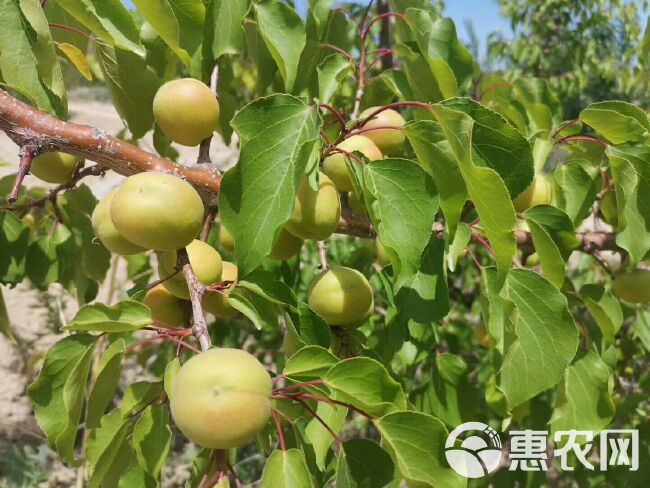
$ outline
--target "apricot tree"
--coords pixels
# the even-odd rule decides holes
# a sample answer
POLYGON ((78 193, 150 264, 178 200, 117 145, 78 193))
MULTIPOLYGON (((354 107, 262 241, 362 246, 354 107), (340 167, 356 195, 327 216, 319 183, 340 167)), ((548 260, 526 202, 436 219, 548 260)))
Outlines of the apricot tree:
MULTIPOLYGON (((79 485, 126 488, 160 486, 170 451, 192 442, 194 457, 186 487, 205 487, 259 482, 260 487, 466 486, 468 481, 445 460, 444 447, 449 431, 464 421, 482 421, 498 430, 599 431, 611 426, 639 429, 642 456, 650 449, 647 396, 650 325, 647 258, 650 248, 650 122, 644 109, 618 100, 587 105, 576 120, 564 120, 557 97, 544 79, 483 72, 456 35, 455 25, 423 1, 405 0, 333 8, 330 1, 310 1, 305 18, 281 0, 135 0, 132 12, 117 0, 0 0, 0 129, 18 145, 17 172, 0 180, 0 284, 10 287, 25 282, 44 291, 57 283, 80 305, 77 313, 61 327, 67 335, 48 350, 27 393, 50 448, 78 471, 79 485), (66 80, 76 71, 106 89, 127 130, 118 135, 68 121, 66 80), (126 262, 130 289, 109 304, 96 300, 113 269, 126 262), (239 145, 237 162, 223 174, 212 163, 211 138, 239 145), (113 171, 127 178, 98 201, 86 183, 113 171), (178 164, 174 143, 196 147, 196 165, 178 164), (144 379, 129 384, 120 373, 126 364, 140 364, 144 379), (144 149, 143 138, 151 135, 156 154, 144 149)), ((593 473, 580 467, 572 471, 523 472, 501 469, 490 475, 494 485, 511 486, 585 482, 593 473)), ((598 474, 602 482, 640 486, 647 477, 647 462, 636 472, 622 467, 598 474)), ((27 317, 14 317, 10 328, 0 293, 0 330, 8 337, 27 317)))

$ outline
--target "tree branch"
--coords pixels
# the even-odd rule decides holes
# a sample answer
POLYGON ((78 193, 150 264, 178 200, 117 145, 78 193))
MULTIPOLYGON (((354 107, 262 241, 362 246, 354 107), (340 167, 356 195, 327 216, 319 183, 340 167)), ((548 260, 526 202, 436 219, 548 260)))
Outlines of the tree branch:
POLYGON ((177 251, 177 265, 182 271, 188 286, 192 306, 193 316, 193 324, 192 329, 193 333, 198 340, 202 351, 208 350, 211 346, 211 342, 207 326, 203 309, 202 300, 206 287, 197 278, 193 272, 186 249, 181 249, 177 251))

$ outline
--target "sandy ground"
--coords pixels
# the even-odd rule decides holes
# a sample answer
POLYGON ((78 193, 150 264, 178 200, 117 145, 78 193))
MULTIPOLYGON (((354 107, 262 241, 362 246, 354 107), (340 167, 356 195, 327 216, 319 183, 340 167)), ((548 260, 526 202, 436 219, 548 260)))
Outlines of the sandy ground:
MULTIPOLYGON (((11 444, 45 440, 34 419, 25 389, 33 377, 34 362, 60 337, 58 327, 72 317, 77 309, 76 303, 59 287, 54 286, 46 292, 37 291, 26 282, 14 288, 0 287, 5 300, 13 332, 18 342, 14 344, 0 334, 0 453, 11 444)), ((117 134, 124 126, 111 104, 95 101, 69 103, 72 121, 97 127, 111 134, 117 134)), ((0 133, 0 160, 11 164, 7 166, 0 165, 0 177, 15 172, 18 161, 18 148, 4 133, 0 133)), ((215 135, 211 150, 212 161, 223 170, 236 160, 236 145, 227 146, 215 135)), ((124 178, 116 174, 110 173, 102 178, 95 177, 84 180, 91 188, 99 199, 117 185, 124 178)), ((75 472, 62 466, 52 466, 52 477, 49 483, 42 486, 68 486, 75 472)), ((197 149, 178 146, 179 163, 193 165, 197 155, 197 149)), ((118 292, 126 287, 124 270, 119 268, 116 277, 118 292)), ((155 153, 150 136, 141 141, 141 148, 155 153)), ((44 185, 27 176, 26 185, 44 185)), ((98 299, 105 301, 108 291, 103 288, 98 299)))

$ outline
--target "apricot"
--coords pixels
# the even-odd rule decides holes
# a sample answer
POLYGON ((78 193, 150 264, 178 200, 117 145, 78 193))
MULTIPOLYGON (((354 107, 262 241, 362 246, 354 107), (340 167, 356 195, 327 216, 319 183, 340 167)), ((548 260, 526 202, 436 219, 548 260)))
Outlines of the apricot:
POLYGON ((374 246, 374 250, 376 257, 377 263, 382 267, 388 266, 391 262, 390 258, 384 246, 379 238, 375 238, 373 242, 374 246))
MULTIPOLYGON (((220 254, 215 249, 205 242, 198 240, 194 240, 184 249, 186 249, 194 274, 201 283, 208 285, 221 281, 222 277, 223 265, 220 254)), ((182 299, 190 299, 189 292, 182 270, 176 273, 177 251, 167 251, 159 255, 158 269, 160 278, 166 280, 162 282, 169 292, 182 299)))
POLYGON ((33 175, 42 180, 49 183, 62 184, 68 182, 76 167, 83 164, 83 159, 73 155, 57 151, 42 153, 33 159, 30 170, 33 175))
POLYGON ((612 288, 614 295, 623 300, 632 303, 645 304, 650 303, 650 270, 639 268, 625 274, 618 275, 614 280, 612 288))
POLYGON ((298 254, 304 242, 301 238, 295 236, 283 228, 280 233, 271 251, 267 257, 274 260, 284 261, 298 254))
MULTIPOLYGON (((347 166, 346 157, 343 153, 334 152, 323 161, 323 171, 334 183, 339 191, 343 192, 348 191, 352 191, 354 187, 347 166)), ((362 135, 353 135, 336 146, 336 147, 351 153, 358 151, 365 155, 370 161, 382 159, 383 157, 382 153, 372 140, 362 135)), ((353 164, 357 164, 353 158, 353 164)))
POLYGON ((374 303, 372 290, 368 281, 359 271, 345 267, 336 266, 328 269, 319 274, 310 285, 307 296, 308 305, 331 325, 353 328, 357 326, 372 312, 374 303))
POLYGON ((161 86, 154 97, 153 106, 153 111, 156 122, 161 129, 171 140, 185 146, 197 146, 205 139, 211 136, 218 126, 220 109, 218 101, 208 86, 196 79, 190 78, 184 78, 170 81, 161 86))
POLYGON ((268 424, 271 413, 271 377, 260 362, 252 355, 242 350, 226 348, 215 348, 194 356, 182 365, 173 383, 173 393, 170 405, 173 420, 183 434, 194 443, 204 448, 217 449, 228 449, 238 447, 250 440, 268 424))
MULTIPOLYGON (((405 135, 402 129, 405 124, 404 118, 396 111, 392 109, 388 109, 379 113, 363 126, 363 130, 372 129, 362 134, 372 140, 384 155, 393 154, 400 151, 405 139, 405 135)), ((360 114, 359 119, 364 119, 381 107, 372 107, 367 109, 360 114)))
POLYGON ((169 292, 162 284, 158 284, 147 291, 142 302, 150 308, 152 319, 159 322, 161 327, 183 327, 186 322, 186 312, 188 302, 180 299, 169 292))
POLYGON ((225 228, 223 224, 221 224, 218 237, 218 242, 220 249, 225 250, 228 252, 233 253, 234 251, 234 241, 232 236, 229 231, 225 228))
POLYGON ((605 222, 613 227, 617 227, 618 223, 618 214, 616 196, 615 191, 611 190, 605 193, 602 197, 600 201, 599 206, 600 213, 602 217, 605 222))
POLYGON ((293 212, 285 227, 291 234, 302 239, 324 240, 334 232, 339 222, 341 209, 339 194, 333 182, 324 173, 319 173, 319 188, 317 192, 310 187, 306 174, 302 178, 295 199, 293 212))
POLYGON ((551 187, 543 175, 536 175, 528 188, 521 193, 514 199, 513 203, 516 211, 520 213, 532 207, 539 205, 546 205, 551 203, 551 187))
MULTIPOLYGON (((218 318, 229 318, 237 314, 237 310, 229 304, 228 299, 229 289, 225 289, 217 292, 205 292, 203 299, 203 304, 206 311, 218 318)), ((229 281, 234 283, 230 286, 235 286, 238 278, 238 268, 234 263, 223 261, 222 264, 222 270, 221 281, 229 281)))
POLYGON ((117 231, 128 240, 144 248, 163 251, 180 249, 188 245, 202 228, 204 208, 200 197, 196 191, 189 183, 172 175, 154 172, 145 172, 127 178, 114 193, 110 207, 110 217, 117 231))
POLYGON ((131 255, 144 252, 146 249, 131 242, 120 234, 115 227, 110 217, 110 208, 113 197, 117 189, 114 189, 107 195, 98 202, 91 216, 91 222, 96 235, 103 245, 111 252, 120 255, 131 255))

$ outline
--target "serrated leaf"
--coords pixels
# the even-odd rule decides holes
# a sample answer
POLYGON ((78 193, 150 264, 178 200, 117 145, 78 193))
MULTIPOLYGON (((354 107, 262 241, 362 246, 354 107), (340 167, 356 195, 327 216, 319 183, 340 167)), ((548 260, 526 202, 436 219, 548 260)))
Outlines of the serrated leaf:
POLYGON ((330 451, 330 447, 335 440, 331 432, 338 434, 343 426, 348 412, 347 408, 341 406, 320 402, 316 406, 316 412, 320 418, 328 425, 332 432, 325 428, 320 421, 316 418, 311 419, 305 428, 305 439, 313 446, 316 464, 321 471, 325 471, 327 456, 330 451))
POLYGON ((276 450, 272 452, 265 465, 260 483, 260 488, 313 488, 313 482, 302 451, 295 449, 289 449, 285 451, 276 450))
POLYGON ((204 49, 210 49, 211 59, 215 60, 225 54, 236 54, 241 53, 244 49, 245 34, 242 23, 251 6, 250 0, 210 0, 207 7, 206 15, 204 49))
POLYGON ((117 388, 120 376, 120 369, 123 353, 126 347, 124 339, 119 338, 108 347, 102 355, 96 369, 96 377, 88 399, 86 411, 86 428, 94 428, 99 426, 100 420, 111 400, 117 388))
POLYGON ((143 411, 134 428, 133 435, 133 446, 135 450, 138 462, 143 469, 151 476, 155 479, 157 479, 166 461, 171 444, 171 438, 172 434, 170 424, 169 413, 166 406, 154 404, 149 406, 143 411))
POLYGON ((323 378, 325 384, 332 392, 333 398, 350 404, 370 415, 379 416, 398 410, 405 410, 407 405, 405 395, 400 384, 393 379, 381 363, 369 358, 359 357, 344 360, 332 366, 323 378))
POLYGON ((610 345, 614 343, 615 336, 622 325, 624 317, 619 300, 610 293, 606 291, 602 285, 596 284, 588 284, 581 287, 578 296, 582 301, 600 329, 603 335, 606 345, 610 345))
POLYGON ((109 470, 113 462, 118 455, 124 440, 132 427, 130 422, 122 417, 119 410, 115 409, 101 418, 101 425, 93 430, 88 439, 85 453, 89 467, 89 479, 88 483, 89 487, 97 487, 101 486, 105 475, 109 470))
POLYGON ((552 387, 558 383, 575 354, 578 346, 579 334, 573 318, 568 308, 566 298, 556 287, 539 275, 530 270, 514 269, 509 272, 504 293, 515 305, 517 312, 514 324, 514 338, 506 347, 500 371, 499 388, 507 398, 510 410, 543 391, 552 387))
POLYGON ((602 134, 614 144, 621 144, 629 142, 641 142, 650 138, 650 122, 647 115, 644 110, 630 103, 621 101, 606 101, 589 104, 579 115, 580 120, 602 134))
POLYGON ((329 103, 333 95, 340 86, 342 82, 349 73, 351 66, 350 61, 338 54, 334 53, 326 57, 317 67, 319 95, 319 101, 322 103, 329 103))
POLYGON ((163 393, 163 382, 138 381, 130 384, 124 393, 120 407, 120 411, 123 416, 127 417, 132 415, 145 406, 151 403, 163 393))
POLYGON ((77 70, 86 80, 91 81, 93 77, 86 61, 85 54, 74 45, 66 43, 56 43, 56 47, 63 53, 77 70))
POLYGON ((135 464, 126 471, 119 480, 118 488, 157 488, 159 485, 157 481, 153 478, 139 465, 135 464))
POLYGON ((330 327, 324 319, 317 314, 302 301, 299 305, 299 335, 301 340, 307 344, 318 345, 325 348, 329 347, 331 342, 331 332, 330 327))
POLYGON ((327 373, 331 367, 340 360, 328 350, 316 345, 310 345, 300 349, 288 359, 283 371, 286 376, 298 379, 305 379, 320 378, 327 373))
POLYGON ((235 259, 243 278, 259 265, 271 250, 280 226, 290 218, 299 181, 312 155, 313 149, 319 137, 320 120, 316 108, 306 104, 300 99, 286 95, 275 95, 253 101, 237 113, 231 124, 239 135, 241 151, 238 164, 224 175, 219 196, 219 205, 223 223, 232 234, 235 244, 235 259))
POLYGON ((411 484, 419 486, 450 488, 458 488, 466 486, 466 479, 458 474, 449 467, 444 459, 444 445, 448 433, 440 420, 420 412, 409 411, 391 413, 378 419, 375 424, 397 467, 402 476, 411 484))
POLYGON ((70 322, 62 328, 66 330, 85 331, 111 332, 112 333, 133 331, 151 325, 151 312, 147 306, 139 302, 131 300, 124 300, 113 306, 110 306, 100 303, 85 305, 81 308, 70 322))
POLYGON ((277 305, 272 303, 256 294, 236 288, 228 294, 228 303, 234 308, 240 312, 249 319, 259 331, 266 326, 277 326, 279 311, 277 305))
POLYGON ((569 161, 567 163, 557 166, 553 173, 554 180, 561 191, 555 191, 555 198, 558 207, 562 209, 569 217, 575 225, 579 224, 589 215, 600 186, 599 173, 595 165, 587 161, 569 161))
POLYGON ((284 81, 285 91, 291 93, 294 88, 301 54, 306 44, 306 37, 305 28, 300 17, 293 8, 286 4, 275 0, 263 0, 262 2, 254 4, 254 9, 260 34, 273 58, 284 81))
POLYGON ((36 380, 28 387, 27 392, 31 400, 38 423, 45 434, 51 447, 67 462, 74 463, 74 448, 78 425, 80 421, 95 342, 95 338, 86 334, 77 334, 64 338, 53 345, 46 353, 43 365, 36 380))
POLYGON ((272 303, 284 306, 293 311, 296 310, 297 299, 292 289, 272 273, 265 270, 255 270, 237 283, 238 286, 251 292, 259 296, 272 303))
POLYGON ((390 455, 375 442, 369 439, 351 439, 344 442, 338 456, 336 475, 336 488, 368 488, 385 486, 393 480, 394 466, 390 455))
POLYGON ((26 259, 29 247, 29 229, 24 222, 20 219, 12 212, 2 212, 0 215, 0 248, 3 252, 0 253, 0 283, 7 284, 16 284, 22 282, 25 276, 26 259))

